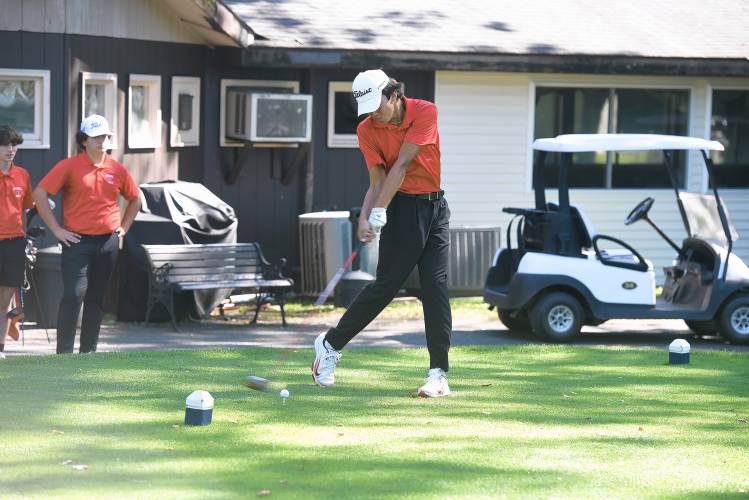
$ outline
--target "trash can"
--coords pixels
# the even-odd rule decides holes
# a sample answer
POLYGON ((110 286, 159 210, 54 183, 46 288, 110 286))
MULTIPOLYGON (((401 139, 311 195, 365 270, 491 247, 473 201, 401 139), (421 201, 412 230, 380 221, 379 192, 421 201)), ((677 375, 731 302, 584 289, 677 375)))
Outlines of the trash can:
POLYGON ((26 305, 25 312, 28 319, 44 328, 55 328, 59 304, 63 293, 63 283, 61 269, 61 255, 62 251, 59 246, 38 249, 36 262, 30 278, 31 289, 26 294, 26 305))
MULTIPOLYGON (((378 232, 374 240, 370 241, 367 245, 363 245, 358 257, 352 264, 352 270, 360 270, 375 276, 378 262, 379 246, 379 240, 380 236, 378 232)), ((352 245, 356 244, 358 223, 361 211, 361 207, 352 207, 349 212, 349 219, 352 225, 352 245)))
MULTIPOLYGON (((336 287, 334 297, 334 304, 338 307, 348 307, 359 292, 367 285, 376 279, 372 274, 361 267, 371 268, 374 267, 373 272, 376 272, 377 258, 377 254, 367 247, 373 246, 378 250, 379 234, 375 239, 366 245, 363 245, 356 259, 352 262, 351 269, 344 274, 336 287)), ((352 225, 352 246, 356 243, 358 222, 361 211, 361 207, 355 207, 350 210, 349 219, 352 225)))

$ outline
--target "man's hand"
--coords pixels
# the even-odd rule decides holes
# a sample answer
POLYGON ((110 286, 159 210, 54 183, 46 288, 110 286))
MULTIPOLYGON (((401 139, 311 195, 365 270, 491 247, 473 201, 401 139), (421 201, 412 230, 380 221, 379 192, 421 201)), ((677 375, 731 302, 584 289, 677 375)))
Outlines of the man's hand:
POLYGON ((378 232, 382 229, 387 222, 386 209, 381 207, 372 208, 368 221, 373 231, 378 232))
POLYGON ((80 242, 80 236, 61 227, 60 227, 52 231, 55 237, 62 243, 66 246, 80 242))
POLYGON ((115 231, 115 232, 118 236, 119 242, 118 241, 118 246, 119 250, 123 250, 123 243, 126 232, 122 227, 118 227, 115 231))

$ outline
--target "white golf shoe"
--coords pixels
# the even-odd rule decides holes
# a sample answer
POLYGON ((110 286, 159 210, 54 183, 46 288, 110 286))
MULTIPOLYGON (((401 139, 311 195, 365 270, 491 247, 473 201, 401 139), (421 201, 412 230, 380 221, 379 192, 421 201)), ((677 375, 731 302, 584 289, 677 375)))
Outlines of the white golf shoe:
POLYGON ((436 397, 447 396, 451 393, 449 387, 445 372, 440 368, 434 368, 429 370, 429 371, 424 384, 418 391, 418 395, 422 397, 436 397))
POLYGON ((317 337, 314 342, 314 346, 316 353, 316 357, 311 367, 313 379, 319 385, 323 387, 328 387, 333 385, 335 381, 334 371, 341 356, 340 352, 332 348, 325 340, 325 332, 317 337))

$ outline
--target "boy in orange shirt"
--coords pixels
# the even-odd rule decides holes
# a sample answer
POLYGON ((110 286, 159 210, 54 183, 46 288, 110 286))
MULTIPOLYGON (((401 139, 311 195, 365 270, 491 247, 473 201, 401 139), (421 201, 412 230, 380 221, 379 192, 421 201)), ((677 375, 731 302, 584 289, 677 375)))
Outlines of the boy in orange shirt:
POLYGON ((358 142, 369 171, 370 186, 364 198, 357 233, 359 239, 367 244, 381 230, 377 279, 361 291, 336 326, 315 339, 316 358, 312 366, 313 378, 317 384, 326 387, 333 385, 335 367, 341 355, 340 350, 375 318, 397 293, 415 266, 419 267, 427 346, 430 359, 430 368, 424 383, 417 392, 422 397, 448 396, 450 392, 446 376, 452 324, 447 285, 447 267, 449 244, 449 207, 440 186, 441 166, 436 106, 432 102, 404 97, 402 84, 390 78, 381 69, 361 72, 353 82, 353 92, 358 104, 358 115, 369 114, 357 127, 358 142))
POLYGON ((0 286, 0 355, 0 360, 6 356, 3 354, 8 325, 7 311, 16 290, 24 285, 25 259, 25 249, 26 243, 24 226, 25 210, 33 207, 29 175, 26 170, 13 163, 18 147, 23 141, 23 137, 12 127, 4 125, 0 127, 0 215, 0 286))
POLYGON ((117 258, 121 240, 133 222, 141 206, 139 190, 126 168, 107 154, 111 133, 106 118, 93 114, 84 120, 76 137, 81 153, 61 161, 44 177, 33 193, 39 214, 55 237, 63 244, 61 267, 63 282, 63 293, 57 317, 57 353, 73 353, 77 321, 81 303, 84 305, 80 340, 80 353, 96 352, 103 311, 103 299, 117 258), (54 196, 62 190, 63 195, 63 226, 59 224, 47 202, 48 196, 54 196), (121 195, 128 203, 121 218, 118 201, 121 195))

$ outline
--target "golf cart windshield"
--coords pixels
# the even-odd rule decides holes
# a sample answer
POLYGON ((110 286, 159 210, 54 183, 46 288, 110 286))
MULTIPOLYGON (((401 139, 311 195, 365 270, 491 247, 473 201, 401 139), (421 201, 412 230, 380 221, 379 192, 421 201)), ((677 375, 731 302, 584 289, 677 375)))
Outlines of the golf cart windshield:
MULTIPOLYGON (((699 238, 715 242, 721 245, 725 245, 728 241, 722 226, 715 198, 713 196, 681 192, 679 196, 684 206, 692 233, 693 237, 699 238)), ((736 241, 739 236, 724 204, 723 208, 729 227, 732 241, 736 241)))

